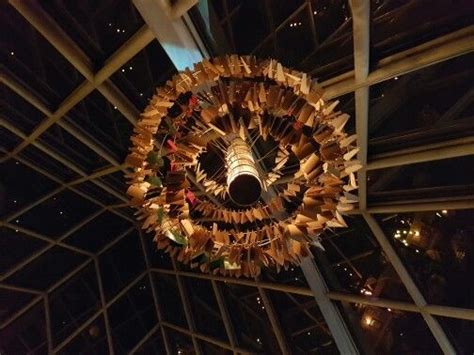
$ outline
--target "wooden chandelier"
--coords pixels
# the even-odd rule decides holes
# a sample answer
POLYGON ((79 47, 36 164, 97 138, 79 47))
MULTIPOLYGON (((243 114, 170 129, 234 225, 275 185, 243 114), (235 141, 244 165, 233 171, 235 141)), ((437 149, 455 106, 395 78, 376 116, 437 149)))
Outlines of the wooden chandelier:
POLYGON ((335 111, 337 102, 325 103, 322 89, 304 73, 287 69, 274 60, 259 60, 254 57, 232 55, 204 61, 185 71, 177 74, 156 92, 135 126, 131 151, 126 161, 133 171, 129 176, 129 195, 144 229, 153 233, 158 248, 164 250, 181 262, 202 271, 237 276, 257 277, 263 267, 274 267, 278 270, 300 262, 303 257, 310 256, 310 244, 318 242, 320 234, 327 228, 347 227, 341 215, 352 209, 358 198, 352 192, 357 189, 355 173, 362 165, 354 158, 358 152, 355 135, 348 136, 343 130, 349 115, 335 111))

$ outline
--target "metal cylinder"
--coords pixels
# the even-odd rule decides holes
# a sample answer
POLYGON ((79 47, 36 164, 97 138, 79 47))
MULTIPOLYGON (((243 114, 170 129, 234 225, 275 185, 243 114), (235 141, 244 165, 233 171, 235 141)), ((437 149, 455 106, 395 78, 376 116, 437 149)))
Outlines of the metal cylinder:
POLYGON ((229 196, 233 202, 241 206, 248 206, 258 201, 261 195, 262 189, 262 184, 257 170, 255 166, 255 161, 252 155, 251 149, 243 139, 239 138, 235 138, 230 145, 227 151, 226 157, 227 169, 227 184, 229 196))

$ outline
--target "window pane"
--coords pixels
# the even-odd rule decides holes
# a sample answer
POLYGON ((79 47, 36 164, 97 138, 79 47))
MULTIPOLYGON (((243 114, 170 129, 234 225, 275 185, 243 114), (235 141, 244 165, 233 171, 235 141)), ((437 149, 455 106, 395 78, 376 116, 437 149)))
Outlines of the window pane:
POLYGON ((473 226, 474 210, 443 210, 419 213, 407 213, 392 215, 379 215, 378 218, 385 233, 392 243, 424 295, 428 303, 448 305, 465 308, 474 308, 474 285, 472 281, 472 266, 474 262, 474 249, 473 226))
POLYGON ((358 216, 346 216, 345 219, 348 225, 348 229, 341 229, 334 232, 326 231, 322 236, 322 244, 325 249, 313 248, 313 254, 330 288, 334 290, 370 297, 379 297, 407 301, 411 300, 403 284, 367 225, 363 218, 358 216))
POLYGON ((96 273, 93 265, 89 265, 71 280, 54 291, 49 297, 49 302, 53 342, 56 346, 60 343, 94 314, 101 306, 96 273))
POLYGON ((141 280, 128 291, 109 308, 109 317, 112 329, 112 335, 114 343, 114 349, 117 354, 126 354, 156 325, 157 321, 156 312, 148 276, 144 276, 141 280))

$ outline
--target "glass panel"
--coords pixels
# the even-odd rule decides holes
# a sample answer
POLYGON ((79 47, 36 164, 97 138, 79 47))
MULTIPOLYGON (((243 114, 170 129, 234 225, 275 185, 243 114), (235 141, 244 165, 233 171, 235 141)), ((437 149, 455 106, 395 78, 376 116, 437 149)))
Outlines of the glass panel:
POLYGON ((420 314, 357 304, 339 303, 340 307, 347 309, 346 313, 350 313, 353 315, 349 318, 355 332, 360 334, 362 340, 365 344, 366 348, 376 354, 442 354, 435 339, 420 314))
MULTIPOLYGON (((125 202, 117 197, 91 181, 87 181, 74 187, 88 196, 92 196, 103 204, 107 206, 119 204, 125 202)), ((116 195, 121 195, 118 191, 116 195)))
POLYGON ((155 354, 166 354, 166 351, 162 336, 161 330, 159 329, 158 329, 151 338, 147 341, 138 349, 137 348, 136 354, 142 355, 155 354))
POLYGON ((9 89, 6 85, 2 85, 0 89, 0 104, 2 108, 2 118, 6 120, 11 124, 20 130, 23 134, 29 135, 37 125, 45 119, 45 115, 34 107, 13 91, 9 89))
POLYGON ((185 284, 191 305, 191 307, 198 332, 214 337, 227 342, 228 340, 225 328, 219 309, 211 283, 211 281, 185 277, 183 280, 185 284))
MULTIPOLYGON (((35 296, 31 294, 9 290, 0 288, 0 323, 3 323, 16 313, 25 307, 28 303, 32 301, 35 296)), ((0 346, 2 345, 0 341, 0 346)))
POLYGON ((371 1, 372 20, 371 41, 375 58, 370 59, 375 63, 380 59, 400 51, 405 50, 472 24, 472 17, 474 13, 474 7, 472 1, 462 0, 455 3, 440 1, 419 0, 406 2, 402 1, 386 3, 388 2, 377 0, 371 1))
POLYGON ((13 74, 27 85, 37 97, 44 98, 50 109, 55 109, 84 79, 65 58, 8 3, 3 2, 0 6, 0 34, 1 48, 0 55, 1 61, 13 74))
POLYGON ((232 17, 231 22, 232 35, 235 45, 236 53, 242 54, 242 55, 250 53, 259 43, 263 41, 270 32, 270 29, 268 23, 268 15, 265 10, 264 6, 264 2, 260 1, 247 0, 241 1, 241 5, 232 17))
POLYGON ((90 354, 95 355, 100 355, 109 353, 107 338, 105 327, 105 323, 102 315, 99 315, 89 326, 73 339, 63 348, 58 353, 62 355, 70 354, 71 355, 81 354, 88 355, 90 354))
POLYGON ((229 284, 223 283, 222 288, 223 296, 226 301, 232 323, 240 346, 244 348, 253 350, 257 352, 269 354, 276 354, 281 352, 276 339, 270 322, 267 316, 266 311, 257 289, 252 287, 229 284))
POLYGON ((474 322, 472 321, 451 318, 443 317, 436 317, 450 338, 459 354, 468 354, 474 352, 474 322))
POLYGON ((39 250, 47 246, 46 242, 29 236, 20 232, 19 231, 4 227, 0 227, 0 275, 6 273, 13 267, 39 250))
MULTIPOLYGON (((161 46, 158 41, 153 41, 129 61, 110 78, 117 86, 135 105, 139 110, 143 110, 154 93, 156 88, 164 84, 172 75, 176 73, 176 69, 166 53, 161 46)), ((127 147, 129 141, 127 136, 125 142, 127 147)))
POLYGON ((65 1, 43 2, 40 4, 48 13, 83 51, 93 60, 97 68, 101 67, 106 60, 122 45, 129 39, 143 26, 144 22, 132 2, 125 0, 116 1, 104 0, 90 2, 73 2, 65 1))
POLYGON ((164 320, 168 322, 182 327, 187 329, 187 324, 182 302, 178 288, 177 282, 175 276, 157 273, 155 273, 154 278, 158 296, 159 303, 164 320))
POLYGON ((281 29, 277 30, 276 37, 279 54, 278 58, 281 58, 282 64, 288 66, 295 66, 313 51, 315 47, 315 41, 312 35, 312 20, 306 6, 303 9, 291 18, 289 22, 285 23, 281 29), (305 40, 300 42, 300 39, 304 36, 305 40))
POLYGON ((287 270, 282 269, 278 274, 275 268, 262 268, 261 280, 275 283, 284 284, 309 288, 308 284, 300 267, 294 266, 289 266, 291 267, 287 270))
POLYGON ((341 229, 339 233, 328 231, 322 235, 322 244, 326 251, 317 248, 313 248, 313 254, 331 289, 371 297, 380 297, 399 300, 410 301, 411 299, 404 286, 390 263, 386 258, 370 229, 362 218, 358 216, 345 216, 348 229, 341 229))
POLYGON ((292 15, 300 6, 304 4, 304 0, 287 1, 285 0, 277 0, 271 2, 270 11, 271 9, 271 15, 275 26, 278 26, 282 22, 292 15))
POLYGON ((157 249, 157 245, 153 240, 154 235, 152 233, 148 233, 143 236, 148 254, 150 261, 152 267, 162 269, 172 270, 173 268, 172 262, 170 257, 168 253, 167 253, 162 250, 157 249))
POLYGON ((51 326, 53 342, 56 346, 93 315, 101 306, 96 273, 93 265, 89 265, 82 271, 72 279, 61 286, 52 293, 49 298, 49 303, 51 322, 51 326))
POLYGON ((270 297, 282 328, 283 329, 292 352, 296 354, 311 353, 323 353, 325 354, 334 353, 335 343, 322 315, 317 307, 316 300, 312 297, 303 296, 274 291, 266 291, 270 297))
POLYGON ((46 354, 47 350, 45 320, 44 310, 42 301, 39 304, 31 309, 11 324, 5 328, 0 330, 0 352, 3 354, 25 354, 29 353, 34 354, 46 354))
POLYGON ((12 133, 8 130, 2 127, 0 127, 0 157, 2 157, 5 155, 4 153, 11 151, 22 141, 19 137, 12 133))
POLYGON ((126 185, 126 180, 122 171, 118 171, 118 172, 111 174, 109 174, 95 180, 102 182, 115 190, 125 194, 128 187, 127 183, 126 185))
POLYGON ((46 171, 54 177, 58 178, 63 181, 68 182, 79 178, 80 177, 78 173, 72 170, 53 158, 34 146, 33 145, 29 145, 20 152, 19 156, 32 164, 32 165, 37 166, 46 171))
POLYGON ((18 210, 33 201, 43 196, 48 192, 52 191, 58 185, 51 180, 15 160, 11 159, 5 162, 0 164, 0 187, 3 197, 0 202, 0 215, 3 216, 18 210))
POLYGON ((86 257, 84 256, 58 246, 56 246, 46 252, 34 260, 14 274, 6 279, 5 283, 44 291, 74 270, 76 268, 82 263, 86 261, 86 257))
POLYGON ((230 355, 234 353, 231 350, 225 349, 208 342, 204 341, 198 341, 202 350, 204 354, 215 355, 230 355))
POLYGON ((32 230, 56 239, 60 237, 76 224, 88 216, 94 213, 99 207, 69 190, 65 190, 36 206, 14 220, 15 224, 32 230))
MULTIPOLYGON (((471 53, 430 66, 380 83, 370 87, 369 131, 370 147, 375 147, 375 152, 388 150, 386 146, 394 146, 398 149, 396 142, 403 143, 403 148, 422 144, 431 143, 430 136, 440 139, 463 137, 470 134, 474 128, 472 119, 463 124, 468 131, 459 131, 455 124, 461 124, 463 120, 470 117, 465 110, 472 101, 469 97, 474 79, 474 72, 472 65, 474 54, 471 53), (440 136, 437 132, 444 128, 444 135, 440 136), (384 142, 387 138, 389 142, 384 142)), ((369 153, 373 154, 370 149, 369 153)))
POLYGON ((100 255, 99 259, 104 291, 107 299, 111 298, 139 275, 145 268, 145 262, 139 238, 138 233, 134 231, 121 240, 110 249, 100 255))
POLYGON ((108 165, 108 162, 97 154, 90 148, 85 145, 71 135, 62 128, 56 124, 55 124, 49 128, 40 136, 38 140, 67 160, 73 165, 86 172, 92 172, 97 169, 102 168, 108 165))
POLYGON ((418 213, 402 213, 395 215, 379 215, 378 218, 385 233, 394 246, 427 300, 430 304, 440 304, 466 308, 474 308, 474 286, 472 282, 472 267, 474 260, 474 244, 472 223, 474 216, 474 210, 446 210, 418 213))
POLYGON ((447 198, 455 196, 462 196, 474 194, 474 185, 472 177, 474 174, 474 155, 447 159, 376 170, 368 172, 368 182, 369 196, 368 200, 375 203, 377 202, 398 200, 408 200, 424 198, 447 198))
POLYGON ((168 328, 166 331, 170 343, 171 351, 179 355, 190 355, 195 354, 195 352, 192 341, 190 337, 184 334, 174 330, 168 328))
POLYGON ((332 1, 319 1, 311 0, 311 10, 316 30, 316 36, 319 44, 316 50, 312 51, 311 55, 302 62, 301 69, 310 73, 321 81, 323 81, 338 75, 348 72, 353 69, 353 48, 352 27, 351 14, 348 2, 344 0, 332 1))
POLYGON ((66 120, 77 130, 87 136, 91 137, 94 142, 106 151, 110 153, 117 161, 121 162, 125 159, 128 149, 130 136, 132 133, 132 124, 121 114, 119 110, 97 91, 94 91, 75 106, 68 114, 66 120))
POLYGON ((65 243, 76 246, 82 249, 96 253, 97 252, 113 240, 117 238, 128 229, 132 227, 131 223, 120 217, 110 212, 106 211, 95 218, 83 227, 65 239, 65 243))
POLYGON ((109 317, 112 330, 112 335, 114 343, 114 349, 117 354, 126 354, 157 324, 157 318, 148 276, 145 276, 123 296, 114 303, 109 309, 109 317))

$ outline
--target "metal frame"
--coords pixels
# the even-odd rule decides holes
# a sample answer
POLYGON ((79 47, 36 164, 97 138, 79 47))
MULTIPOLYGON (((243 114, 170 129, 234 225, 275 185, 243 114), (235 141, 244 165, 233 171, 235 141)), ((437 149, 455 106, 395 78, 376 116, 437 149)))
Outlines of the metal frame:
MULTIPOLYGON (((339 348, 354 351, 354 344, 347 331, 338 331, 335 325, 337 317, 333 302, 338 301, 384 307, 421 314, 444 353, 455 353, 453 346, 434 316, 449 317, 474 321, 474 310, 428 304, 374 218, 373 214, 428 210, 474 208, 474 201, 461 198, 451 201, 428 201, 393 203, 382 206, 366 206, 366 175, 365 171, 474 154, 474 141, 469 138, 455 140, 397 151, 367 159, 368 92, 370 85, 474 51, 474 26, 470 26, 381 60, 373 71, 369 72, 369 8, 368 0, 352 0, 355 70, 321 83, 328 99, 355 91, 356 127, 360 149, 359 158, 366 167, 359 175, 360 206, 358 211, 364 218, 413 299, 413 303, 338 293, 320 287, 325 280, 313 277, 318 270, 315 265, 303 266, 310 288, 306 288, 260 281, 231 278, 174 270, 156 269, 151 266, 142 234, 140 236, 147 269, 109 301, 105 299, 99 267, 98 257, 132 231, 131 229, 116 238, 96 254, 71 246, 64 242, 67 237, 106 210, 110 211, 125 219, 131 220, 118 211, 116 206, 106 206, 94 197, 80 192, 75 186, 83 182, 90 181, 126 203, 126 196, 95 179, 102 176, 127 169, 101 147, 100 143, 77 131, 62 118, 79 102, 96 89, 109 101, 133 124, 139 111, 109 79, 114 72, 155 39, 153 33, 146 24, 111 57, 98 72, 92 72, 92 62, 50 17, 33 1, 9 0, 11 4, 87 79, 52 112, 15 78, 4 73, 0 74, 0 81, 18 94, 44 114, 45 119, 28 137, 1 117, 0 125, 22 139, 22 143, 0 160, 16 159, 58 183, 60 187, 9 215, 0 225, 19 230, 28 235, 49 242, 46 247, 38 251, 0 277, 0 288, 35 295, 32 301, 0 325, 0 330, 8 326, 40 302, 44 304, 48 352, 57 353, 98 317, 103 314, 110 354, 114 353, 112 336, 107 310, 117 300, 124 295, 143 277, 148 277, 151 284, 158 322, 130 352, 135 352, 160 329, 167 353, 172 353, 167 335, 168 328, 190 336, 198 350, 198 339, 238 353, 250 352, 239 347, 226 305, 219 288, 222 282, 253 287, 261 294, 272 325, 283 353, 289 353, 283 332, 278 325, 278 318, 265 290, 274 290, 288 293, 315 297, 339 348), (101 304, 100 309, 56 347, 52 346, 49 304, 49 294, 82 271, 92 261, 97 274, 101 304), (9 223, 15 218, 65 189, 69 189, 98 204, 100 209, 73 227, 57 240, 9 223), (86 255, 89 259, 45 291, 41 291, 5 284, 5 279, 56 245, 86 255), (183 280, 190 277, 211 281, 229 340, 229 344, 197 332, 194 326, 183 280), (89 174, 40 143, 37 138, 55 122, 113 166, 89 174), (163 321, 153 278, 154 273, 174 275, 177 279, 188 323, 189 330, 163 321), (18 155, 29 143, 82 176, 72 182, 65 182, 18 155)), ((188 45, 193 43, 203 52, 202 42, 195 31, 187 36, 188 45)), ((190 20, 186 16, 181 25, 189 31, 190 20)), ((303 11, 304 6, 312 7, 309 2, 294 12, 303 11)), ((341 320, 339 326, 345 326, 341 320)))

